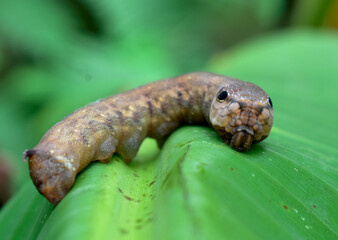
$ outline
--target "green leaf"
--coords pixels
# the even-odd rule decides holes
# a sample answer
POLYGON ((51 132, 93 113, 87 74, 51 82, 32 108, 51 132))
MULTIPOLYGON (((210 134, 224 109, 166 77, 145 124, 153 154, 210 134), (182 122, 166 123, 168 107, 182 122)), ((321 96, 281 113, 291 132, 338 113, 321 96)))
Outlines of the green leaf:
POLYGON ((0 218, 0 233, 1 239, 36 239, 37 234, 40 232, 41 227, 48 218, 53 209, 53 205, 49 203, 46 199, 37 192, 32 182, 27 182, 21 189, 5 206, 1 211, 0 218))
POLYGON ((211 129, 191 128, 182 129, 174 133, 167 143, 161 154, 161 160, 158 196, 156 203, 155 218, 157 223, 154 227, 157 237, 164 236, 165 239, 175 239, 179 238, 190 239, 198 238, 203 239, 219 239, 223 238, 236 239, 333 239, 338 236, 337 223, 338 210, 335 203, 338 196, 335 182, 337 176, 334 168, 330 168, 323 159, 334 160, 334 153, 322 153, 321 147, 314 147, 312 142, 304 142, 299 139, 288 136, 277 130, 272 132, 272 137, 265 142, 254 147, 250 153, 238 153, 225 146, 211 129), (286 148, 291 144, 310 148, 318 154, 314 157, 295 148, 286 148))
POLYGON ((71 191, 57 207, 41 230, 38 239, 118 239, 126 235, 131 239, 147 239, 151 233, 152 227, 153 206, 155 193, 155 187, 153 183, 156 178, 156 171, 157 161, 152 161, 157 157, 156 145, 155 141, 150 140, 144 142, 140 151, 133 164, 127 165, 118 157, 113 157, 113 160, 108 164, 103 164, 97 163, 93 164, 80 175, 71 191))
POLYGON ((127 236, 132 239, 139 237, 146 240, 152 231, 152 222, 155 197, 155 189, 158 161, 154 161, 159 154, 154 140, 146 140, 132 164, 127 165, 116 155, 109 164, 95 163, 90 165, 84 172, 79 175, 73 188, 51 214, 52 205, 38 193, 31 183, 27 184, 5 207, 0 213, 0 235, 2 239, 26 239, 99 239, 120 237, 127 236))

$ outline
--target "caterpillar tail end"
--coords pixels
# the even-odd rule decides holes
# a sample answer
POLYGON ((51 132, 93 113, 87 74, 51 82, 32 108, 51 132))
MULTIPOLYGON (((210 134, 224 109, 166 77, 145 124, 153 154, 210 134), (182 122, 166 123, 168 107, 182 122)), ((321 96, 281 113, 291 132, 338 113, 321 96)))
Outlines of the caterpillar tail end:
POLYGON ((72 186, 75 180, 76 172, 68 168, 66 168, 65 164, 59 161, 48 152, 40 150, 31 150, 26 150, 23 154, 24 159, 29 158, 29 166, 30 176, 34 184, 39 192, 51 203, 56 206, 64 197, 68 193, 72 186))

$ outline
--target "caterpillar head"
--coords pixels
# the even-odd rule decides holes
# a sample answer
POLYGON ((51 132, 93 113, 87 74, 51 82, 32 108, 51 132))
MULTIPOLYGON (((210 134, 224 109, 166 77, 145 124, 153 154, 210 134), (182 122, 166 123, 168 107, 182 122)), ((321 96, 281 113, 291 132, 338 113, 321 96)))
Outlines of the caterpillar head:
POLYGON ((226 143, 236 150, 242 152, 246 152, 251 148, 252 144, 257 143, 265 139, 269 135, 273 122, 273 111, 272 102, 268 95, 260 88, 254 84, 248 82, 236 81, 234 80, 220 88, 212 101, 210 112, 210 121, 214 129, 222 136, 226 143))

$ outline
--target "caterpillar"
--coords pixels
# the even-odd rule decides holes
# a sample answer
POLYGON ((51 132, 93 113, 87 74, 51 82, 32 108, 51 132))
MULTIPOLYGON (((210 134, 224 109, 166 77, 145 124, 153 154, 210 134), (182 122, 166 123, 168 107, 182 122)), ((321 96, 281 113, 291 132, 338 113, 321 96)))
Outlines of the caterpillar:
POLYGON ((143 140, 147 137, 156 139, 161 148, 168 135, 181 125, 188 124, 198 124, 209 123, 215 131, 217 131, 225 143, 235 150, 242 152, 248 151, 252 145, 264 140, 269 135, 273 122, 273 106, 270 98, 261 88, 254 84, 229 77, 203 72, 184 75, 147 84, 133 90, 103 99, 79 109, 69 115, 48 130, 34 149, 25 151, 23 155, 24 159, 29 159, 29 169, 31 178, 39 192, 49 200, 52 204, 57 205, 71 189, 77 174, 93 161, 108 162, 114 153, 120 154, 125 162, 129 163, 135 156, 143 140))

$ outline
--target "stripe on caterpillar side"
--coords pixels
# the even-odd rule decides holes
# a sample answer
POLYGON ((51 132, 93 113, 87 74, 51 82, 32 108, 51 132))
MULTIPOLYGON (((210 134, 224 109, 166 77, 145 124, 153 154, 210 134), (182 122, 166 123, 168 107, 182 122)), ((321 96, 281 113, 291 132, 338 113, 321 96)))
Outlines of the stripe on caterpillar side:
POLYGON ((144 138, 148 137, 155 138, 160 147, 168 135, 181 125, 209 123, 231 147, 238 151, 248 151, 252 145, 263 140, 269 135, 273 122, 273 111, 271 99, 261 88, 252 83, 242 81, 232 78, 210 73, 201 72, 187 74, 177 77, 151 83, 127 92, 123 93, 101 100, 77 110, 49 129, 35 148, 24 152, 23 157, 29 159, 30 176, 39 192, 49 200, 52 204, 57 205, 69 191, 75 180, 76 175, 92 161, 108 162, 114 153, 119 153, 128 164, 135 156, 144 138))

